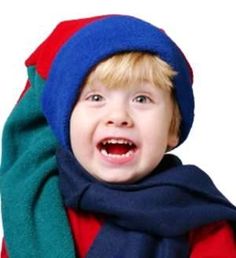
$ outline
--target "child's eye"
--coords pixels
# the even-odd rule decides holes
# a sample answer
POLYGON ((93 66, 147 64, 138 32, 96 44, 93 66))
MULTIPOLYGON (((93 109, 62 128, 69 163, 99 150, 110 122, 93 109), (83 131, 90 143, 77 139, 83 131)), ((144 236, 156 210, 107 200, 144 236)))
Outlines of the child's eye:
POLYGON ((150 103, 151 101, 151 100, 148 96, 142 95, 140 95, 136 97, 135 96, 134 101, 142 104, 145 103, 150 103))
POLYGON ((89 96, 85 99, 87 100, 95 102, 98 102, 104 100, 104 97, 98 94, 94 94, 89 96))

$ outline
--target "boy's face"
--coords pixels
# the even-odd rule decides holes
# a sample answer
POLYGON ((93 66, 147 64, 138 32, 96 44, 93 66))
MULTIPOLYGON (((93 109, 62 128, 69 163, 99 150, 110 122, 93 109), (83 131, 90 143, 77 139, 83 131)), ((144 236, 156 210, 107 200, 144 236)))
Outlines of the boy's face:
POLYGON ((82 91, 79 99, 73 110, 70 121, 70 137, 72 150, 75 156, 82 166, 93 176, 99 180, 111 183, 132 183, 150 174, 162 159, 167 147, 174 147, 178 142, 178 136, 169 134, 169 129, 172 117, 172 103, 170 93, 154 86, 148 82, 141 82, 133 87, 126 87, 109 89, 99 81, 95 81, 92 85, 85 85, 82 91))

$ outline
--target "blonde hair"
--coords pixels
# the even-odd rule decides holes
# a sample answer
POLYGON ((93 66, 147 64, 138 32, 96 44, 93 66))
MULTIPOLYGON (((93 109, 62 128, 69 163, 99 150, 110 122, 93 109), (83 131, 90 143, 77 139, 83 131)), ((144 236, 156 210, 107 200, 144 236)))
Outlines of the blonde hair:
POLYGON ((171 66, 154 54, 142 52, 130 52, 124 53, 116 54, 101 62, 97 65, 89 75, 86 80, 85 84, 92 84, 95 79, 97 79, 103 83, 108 87, 111 88, 132 86, 141 81, 149 81, 154 85, 170 92, 173 103, 173 114, 171 123, 170 128, 170 132, 179 136, 179 132, 181 117, 178 105, 174 96, 173 89, 173 85, 172 81, 176 73, 171 66))

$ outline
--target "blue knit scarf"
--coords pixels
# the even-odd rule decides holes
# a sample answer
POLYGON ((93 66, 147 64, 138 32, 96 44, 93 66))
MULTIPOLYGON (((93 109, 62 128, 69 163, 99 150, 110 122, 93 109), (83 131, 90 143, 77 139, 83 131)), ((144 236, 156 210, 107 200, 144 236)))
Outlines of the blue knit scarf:
POLYGON ((109 184, 98 181, 87 173, 80 165, 71 153, 67 150, 59 149, 57 153, 57 160, 59 168, 59 185, 64 201, 65 206, 76 210, 80 209, 85 211, 99 213, 105 215, 106 221, 88 253, 87 258, 107 257, 112 258, 178 258, 185 258, 189 257, 189 250, 187 238, 189 231, 202 225, 222 220, 228 220, 232 222, 236 221, 236 209, 217 189, 209 177, 201 170, 195 166, 191 165, 182 165, 180 160, 176 157, 172 155, 166 155, 160 164, 150 176, 134 184, 124 185, 109 184))

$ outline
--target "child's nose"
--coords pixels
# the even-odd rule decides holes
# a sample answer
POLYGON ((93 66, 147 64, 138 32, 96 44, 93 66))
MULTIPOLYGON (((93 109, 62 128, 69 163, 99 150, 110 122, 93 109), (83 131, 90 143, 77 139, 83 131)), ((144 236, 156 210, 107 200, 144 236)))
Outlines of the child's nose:
POLYGON ((133 121, 128 111, 125 107, 121 108, 116 108, 110 111, 106 119, 106 125, 110 126, 125 127, 132 127, 133 125, 133 121))

